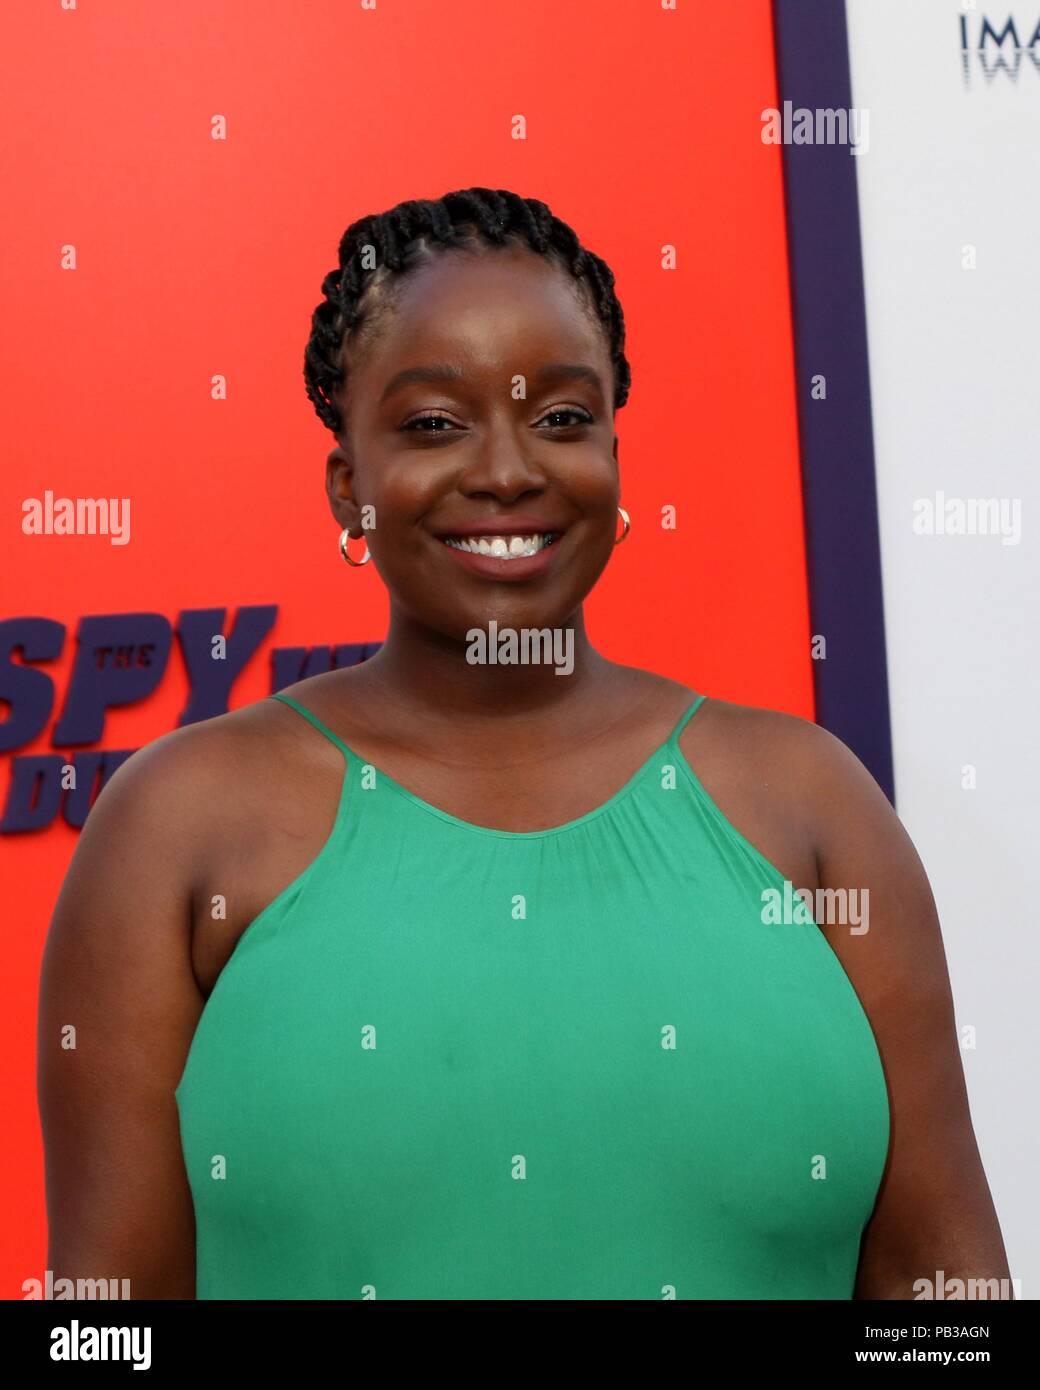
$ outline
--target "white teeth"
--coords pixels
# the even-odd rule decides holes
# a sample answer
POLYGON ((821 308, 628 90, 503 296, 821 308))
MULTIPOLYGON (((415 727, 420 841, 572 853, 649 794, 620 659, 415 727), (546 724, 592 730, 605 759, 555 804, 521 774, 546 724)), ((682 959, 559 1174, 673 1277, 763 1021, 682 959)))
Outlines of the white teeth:
POLYGON ((551 533, 528 536, 509 535, 462 538, 443 538, 445 544, 465 552, 509 559, 531 557, 553 541, 551 533))

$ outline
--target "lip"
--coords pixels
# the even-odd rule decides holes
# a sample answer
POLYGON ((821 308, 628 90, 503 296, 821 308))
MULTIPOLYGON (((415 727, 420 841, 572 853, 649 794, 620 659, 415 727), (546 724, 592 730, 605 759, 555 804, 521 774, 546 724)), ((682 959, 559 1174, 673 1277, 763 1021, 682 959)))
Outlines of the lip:
MULTIPOLYGON (((556 532, 557 538, 551 545, 543 547, 532 556, 511 559, 471 553, 447 545, 439 537, 436 542, 446 554, 472 573, 488 579, 509 582, 518 582, 536 577, 545 572, 554 561, 563 538, 562 533, 556 532)), ((497 530, 487 529, 478 531, 448 532, 444 534, 453 537, 484 535, 507 535, 514 534, 509 530, 503 530, 500 524, 497 530)), ((528 531, 516 534, 545 534, 545 532, 528 531)))
POLYGON ((567 528, 548 519, 528 516, 512 516, 473 521, 461 525, 456 529, 443 529, 435 533, 439 539, 450 538, 466 538, 501 535, 506 536, 513 535, 526 536, 551 533, 560 536, 567 528))

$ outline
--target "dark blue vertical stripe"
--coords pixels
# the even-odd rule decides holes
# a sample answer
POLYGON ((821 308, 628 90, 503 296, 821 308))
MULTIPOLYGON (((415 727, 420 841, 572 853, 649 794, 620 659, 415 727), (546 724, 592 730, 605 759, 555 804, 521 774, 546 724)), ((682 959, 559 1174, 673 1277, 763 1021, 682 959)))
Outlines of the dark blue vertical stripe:
MULTIPOLYGON (((784 144, 783 159, 812 632, 826 637, 826 659, 813 661, 817 720, 856 752, 893 802, 894 790, 879 539, 856 165, 866 155, 854 156, 846 145, 784 144), (826 400, 812 400, 811 382, 819 374, 826 378, 826 400)), ((845 0, 773 0, 779 100, 797 108, 848 110, 852 105, 845 0)))

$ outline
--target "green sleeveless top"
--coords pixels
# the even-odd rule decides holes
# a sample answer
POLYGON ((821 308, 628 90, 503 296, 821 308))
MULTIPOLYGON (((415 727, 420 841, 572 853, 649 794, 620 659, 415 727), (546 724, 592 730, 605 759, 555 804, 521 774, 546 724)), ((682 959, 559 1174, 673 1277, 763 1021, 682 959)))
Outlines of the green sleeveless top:
POLYGON ((474 825, 429 804, 362 759, 296 700, 276 694, 340 749, 346 767, 335 825, 315 859, 248 925, 205 1004, 176 1093, 185 1163, 196 1212, 197 1298, 484 1300, 851 1299, 862 1231, 871 1214, 888 1150, 889 1114, 885 1078, 871 1026, 835 953, 807 913, 779 923, 763 901, 786 880, 719 811, 680 750, 677 737, 705 697, 697 696, 671 734, 612 798, 586 814, 546 831, 512 832, 474 825))

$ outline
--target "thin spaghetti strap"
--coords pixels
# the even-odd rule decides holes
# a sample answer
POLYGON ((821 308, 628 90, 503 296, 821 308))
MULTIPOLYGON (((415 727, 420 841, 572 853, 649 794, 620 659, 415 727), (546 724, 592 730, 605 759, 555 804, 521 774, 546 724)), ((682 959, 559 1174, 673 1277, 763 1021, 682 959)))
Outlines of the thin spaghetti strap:
POLYGON ((675 745, 682 731, 707 697, 702 694, 696 697, 679 720, 667 742, 669 746, 675 745))
POLYGON ((277 700, 289 706, 300 714, 339 749, 347 761, 356 756, 350 748, 310 710, 288 695, 281 693, 275 693, 270 698, 277 700))

